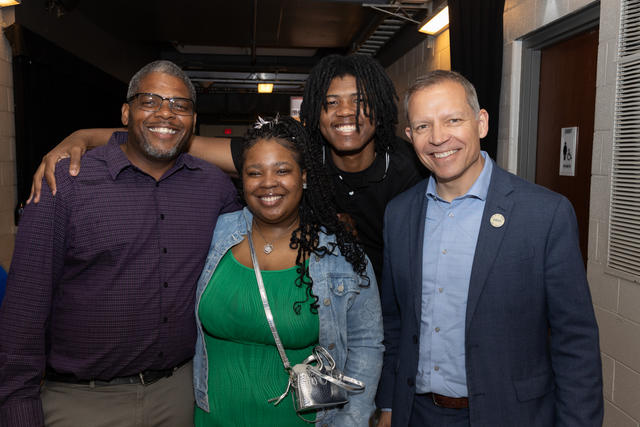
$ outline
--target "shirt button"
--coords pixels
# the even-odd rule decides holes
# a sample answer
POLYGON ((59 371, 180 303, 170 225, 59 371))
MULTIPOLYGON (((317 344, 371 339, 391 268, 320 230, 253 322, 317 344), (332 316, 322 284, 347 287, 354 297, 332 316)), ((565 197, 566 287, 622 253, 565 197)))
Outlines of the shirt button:
POLYGON ((164 282, 163 285, 164 288, 168 288, 169 285, 168 282, 164 282))
POLYGON ((344 291, 344 287, 342 284, 338 286, 337 289, 338 292, 342 292, 344 291))
POLYGON ((447 249, 443 249, 442 252, 442 254, 447 254, 447 249))
POLYGON ((439 332, 440 330, 439 326, 438 328, 437 326, 435 329, 435 332, 439 332))
POLYGON ((165 253, 166 255, 167 251, 167 248, 163 248, 162 250, 164 254, 165 253))
POLYGON ((451 212, 447 215, 450 217, 454 217, 454 213, 452 212, 451 212))
POLYGON ((329 306, 331 304, 331 300, 329 298, 325 298, 323 302, 325 306, 329 306))
POLYGON ((163 220, 165 219, 165 215, 164 214, 160 214, 160 219, 163 220))
POLYGON ((168 317, 165 316, 163 319, 163 323, 167 323, 168 321, 168 317))
POLYGON ((335 348, 335 344, 333 343, 332 343, 328 345, 328 349, 331 350, 333 350, 335 348))
POLYGON ((156 182, 155 186, 158 187, 159 187, 159 182, 156 182))
POLYGON ((439 371, 439 366, 435 366, 434 369, 434 371, 439 371))
POLYGON ((443 292, 443 288, 439 288, 438 290, 440 294, 441 293, 443 292))

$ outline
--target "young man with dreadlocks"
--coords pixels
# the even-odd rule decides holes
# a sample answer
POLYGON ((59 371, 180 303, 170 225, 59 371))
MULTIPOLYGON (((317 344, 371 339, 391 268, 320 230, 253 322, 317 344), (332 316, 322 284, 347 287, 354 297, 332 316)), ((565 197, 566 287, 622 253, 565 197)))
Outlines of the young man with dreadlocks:
MULTIPOLYGON (((382 224, 385 207, 392 198, 420 181, 427 172, 418 162, 410 145, 395 135, 397 120, 397 96, 392 82, 380 64, 372 58, 362 55, 331 55, 322 59, 311 71, 306 83, 300 115, 313 143, 323 147, 322 156, 334 188, 330 190, 334 197, 342 219, 353 222, 360 241, 373 264, 376 275, 380 279, 382 265, 382 224)), ((70 156, 70 173, 76 176, 79 170, 80 156, 88 148, 106 143, 114 129, 91 129, 76 131, 44 157, 43 162, 34 176, 32 199, 37 202, 43 175, 55 194, 56 188, 53 172, 58 159, 70 156)), ((242 138, 210 138, 196 136, 190 145, 189 153, 212 163, 229 173, 237 174, 242 144, 242 138)))
POLYGON ((411 187, 423 178, 426 169, 420 166, 409 144, 395 135, 397 120, 397 96, 392 82, 380 64, 370 57, 362 55, 331 55, 322 59, 311 71, 306 83, 300 116, 314 143, 323 147, 323 160, 334 185, 334 197, 339 211, 348 214, 354 222, 361 243, 372 262, 377 278, 381 276, 383 243, 382 236, 383 217, 386 205, 393 197, 411 187))

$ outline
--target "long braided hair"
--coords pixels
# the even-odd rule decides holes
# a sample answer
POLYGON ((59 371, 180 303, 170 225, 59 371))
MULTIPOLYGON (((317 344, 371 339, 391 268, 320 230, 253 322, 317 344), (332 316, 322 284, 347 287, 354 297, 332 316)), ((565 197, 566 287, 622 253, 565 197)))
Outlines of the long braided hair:
POLYGON ((273 140, 291 151, 301 170, 306 171, 306 179, 307 187, 303 192, 299 208, 299 226, 291 233, 290 248, 298 250, 296 258, 297 273, 296 286, 300 287, 305 286, 306 300, 294 302, 293 309, 298 315, 304 303, 311 301, 310 308, 312 312, 317 313, 318 297, 312 292, 313 280, 309 275, 307 261, 312 254, 322 257, 334 253, 337 247, 354 271, 364 279, 366 288, 370 285, 366 272, 367 260, 364 251, 351 231, 338 218, 336 208, 332 202, 333 198, 330 193, 329 178, 322 163, 322 147, 311 143, 305 128, 295 119, 288 117, 278 117, 268 121, 259 119, 254 128, 249 130, 245 138, 242 151, 242 162, 243 168, 248 150, 261 140, 273 140), (324 246, 319 246, 319 236, 320 232, 335 235, 336 241, 324 246))
MULTIPOLYGON (((376 151, 380 153, 393 150, 395 141, 395 129, 398 122, 397 102, 398 98, 393 83, 381 65, 374 59, 368 56, 355 54, 347 56, 333 54, 325 57, 318 62, 311 71, 306 81, 300 113, 301 121, 309 131, 311 142, 315 145, 321 146, 327 143, 320 131, 319 124, 321 112, 327 109, 326 93, 334 77, 355 76, 358 98, 365 101, 357 103, 356 117, 360 115, 360 111, 376 125, 375 142, 376 151)), ((356 121, 357 131, 360 125, 356 121)))

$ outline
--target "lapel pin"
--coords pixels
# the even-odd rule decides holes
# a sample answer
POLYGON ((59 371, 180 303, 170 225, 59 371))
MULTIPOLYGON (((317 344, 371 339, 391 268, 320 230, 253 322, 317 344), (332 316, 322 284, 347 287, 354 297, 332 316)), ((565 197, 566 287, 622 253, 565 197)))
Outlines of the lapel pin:
POLYGON ((503 226, 505 222, 505 217, 501 214, 497 213, 492 215, 490 219, 490 223, 493 227, 498 228, 503 226))

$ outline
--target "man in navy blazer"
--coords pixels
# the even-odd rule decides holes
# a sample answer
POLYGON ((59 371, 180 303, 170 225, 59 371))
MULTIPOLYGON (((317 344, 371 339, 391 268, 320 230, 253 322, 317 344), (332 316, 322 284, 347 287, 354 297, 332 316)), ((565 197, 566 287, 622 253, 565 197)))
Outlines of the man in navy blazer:
POLYGON ((603 412, 601 366, 597 328, 579 245, 576 218, 570 202, 564 197, 502 170, 480 148, 480 140, 488 131, 488 112, 479 108, 475 89, 463 76, 449 71, 436 71, 417 79, 404 98, 409 124, 406 131, 421 162, 432 172, 432 176, 392 200, 386 210, 384 226, 384 259, 382 295, 386 353, 376 402, 383 411, 378 426, 470 426, 503 427, 602 426, 603 412))

